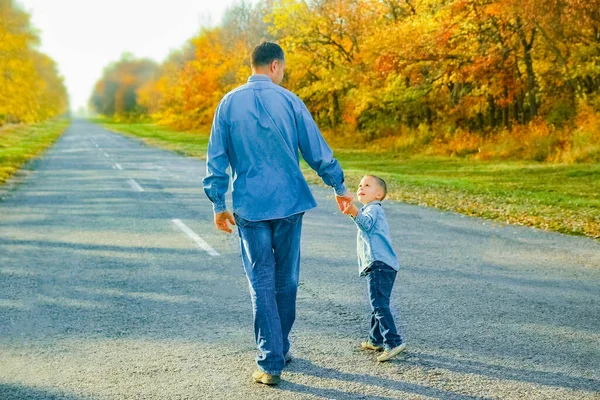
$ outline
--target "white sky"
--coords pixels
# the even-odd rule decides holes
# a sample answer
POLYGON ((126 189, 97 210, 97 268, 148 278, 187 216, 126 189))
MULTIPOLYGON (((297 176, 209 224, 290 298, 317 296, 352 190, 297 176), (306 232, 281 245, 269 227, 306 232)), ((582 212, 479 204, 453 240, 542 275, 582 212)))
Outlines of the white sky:
POLYGON ((76 112, 80 107, 86 107, 95 82, 101 77, 103 68, 109 63, 118 60, 123 52, 131 52, 135 57, 150 58, 161 63, 172 50, 181 48, 185 41, 196 35, 202 26, 219 25, 224 10, 238 1, 232 0, 163 0, 159 1, 147 0, 17 0, 31 15, 32 24, 40 31, 41 45, 39 49, 54 59, 57 63, 69 92, 71 109, 76 112))

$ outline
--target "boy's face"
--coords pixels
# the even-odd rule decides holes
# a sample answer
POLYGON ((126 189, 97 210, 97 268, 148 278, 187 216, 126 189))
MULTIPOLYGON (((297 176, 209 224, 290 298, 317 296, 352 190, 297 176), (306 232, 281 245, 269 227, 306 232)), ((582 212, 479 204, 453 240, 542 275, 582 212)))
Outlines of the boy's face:
POLYGON ((383 190, 379 185, 374 177, 366 176, 361 179, 357 192, 357 196, 359 200, 363 205, 375 200, 381 200, 384 194, 383 190))

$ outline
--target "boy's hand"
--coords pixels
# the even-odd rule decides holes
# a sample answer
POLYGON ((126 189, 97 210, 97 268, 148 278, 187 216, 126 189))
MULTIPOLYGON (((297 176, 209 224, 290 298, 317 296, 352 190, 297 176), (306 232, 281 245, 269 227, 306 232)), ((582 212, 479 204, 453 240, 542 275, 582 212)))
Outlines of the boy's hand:
POLYGON ((228 222, 232 224, 232 225, 236 225, 233 217, 229 211, 224 211, 224 212, 217 214, 214 215, 214 222, 217 228, 228 233, 232 233, 232 229, 229 227, 228 222))
POLYGON ((348 192, 344 196, 340 196, 336 195, 335 197, 339 208, 342 213, 346 208, 347 208, 349 204, 352 204, 353 196, 348 192))
POLYGON ((349 204, 342 212, 347 215, 351 215, 352 217, 356 217, 358 213, 359 209, 351 202, 349 204))

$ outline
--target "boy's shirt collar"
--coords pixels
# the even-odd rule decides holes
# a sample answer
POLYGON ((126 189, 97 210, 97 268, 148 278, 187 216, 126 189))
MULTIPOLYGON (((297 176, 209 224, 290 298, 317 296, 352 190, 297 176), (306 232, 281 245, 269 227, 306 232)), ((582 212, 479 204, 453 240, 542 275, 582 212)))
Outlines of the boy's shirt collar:
POLYGON ((375 205, 377 204, 381 205, 381 200, 374 200, 362 206, 363 209, 371 205, 375 205))

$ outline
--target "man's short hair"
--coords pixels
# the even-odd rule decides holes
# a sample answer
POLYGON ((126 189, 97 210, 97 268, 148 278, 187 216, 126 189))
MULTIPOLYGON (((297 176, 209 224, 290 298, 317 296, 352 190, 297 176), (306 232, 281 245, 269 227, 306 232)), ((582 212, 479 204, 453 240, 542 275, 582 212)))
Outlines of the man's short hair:
POLYGON ((387 185, 385 181, 381 178, 377 176, 373 175, 366 175, 373 178, 374 178, 383 191, 383 197, 380 199, 383 200, 387 195, 387 185))
POLYGON ((266 41, 262 42, 253 49, 251 59, 251 67, 257 67, 269 65, 275 60, 284 61, 284 53, 281 47, 277 44, 272 42, 266 41))

